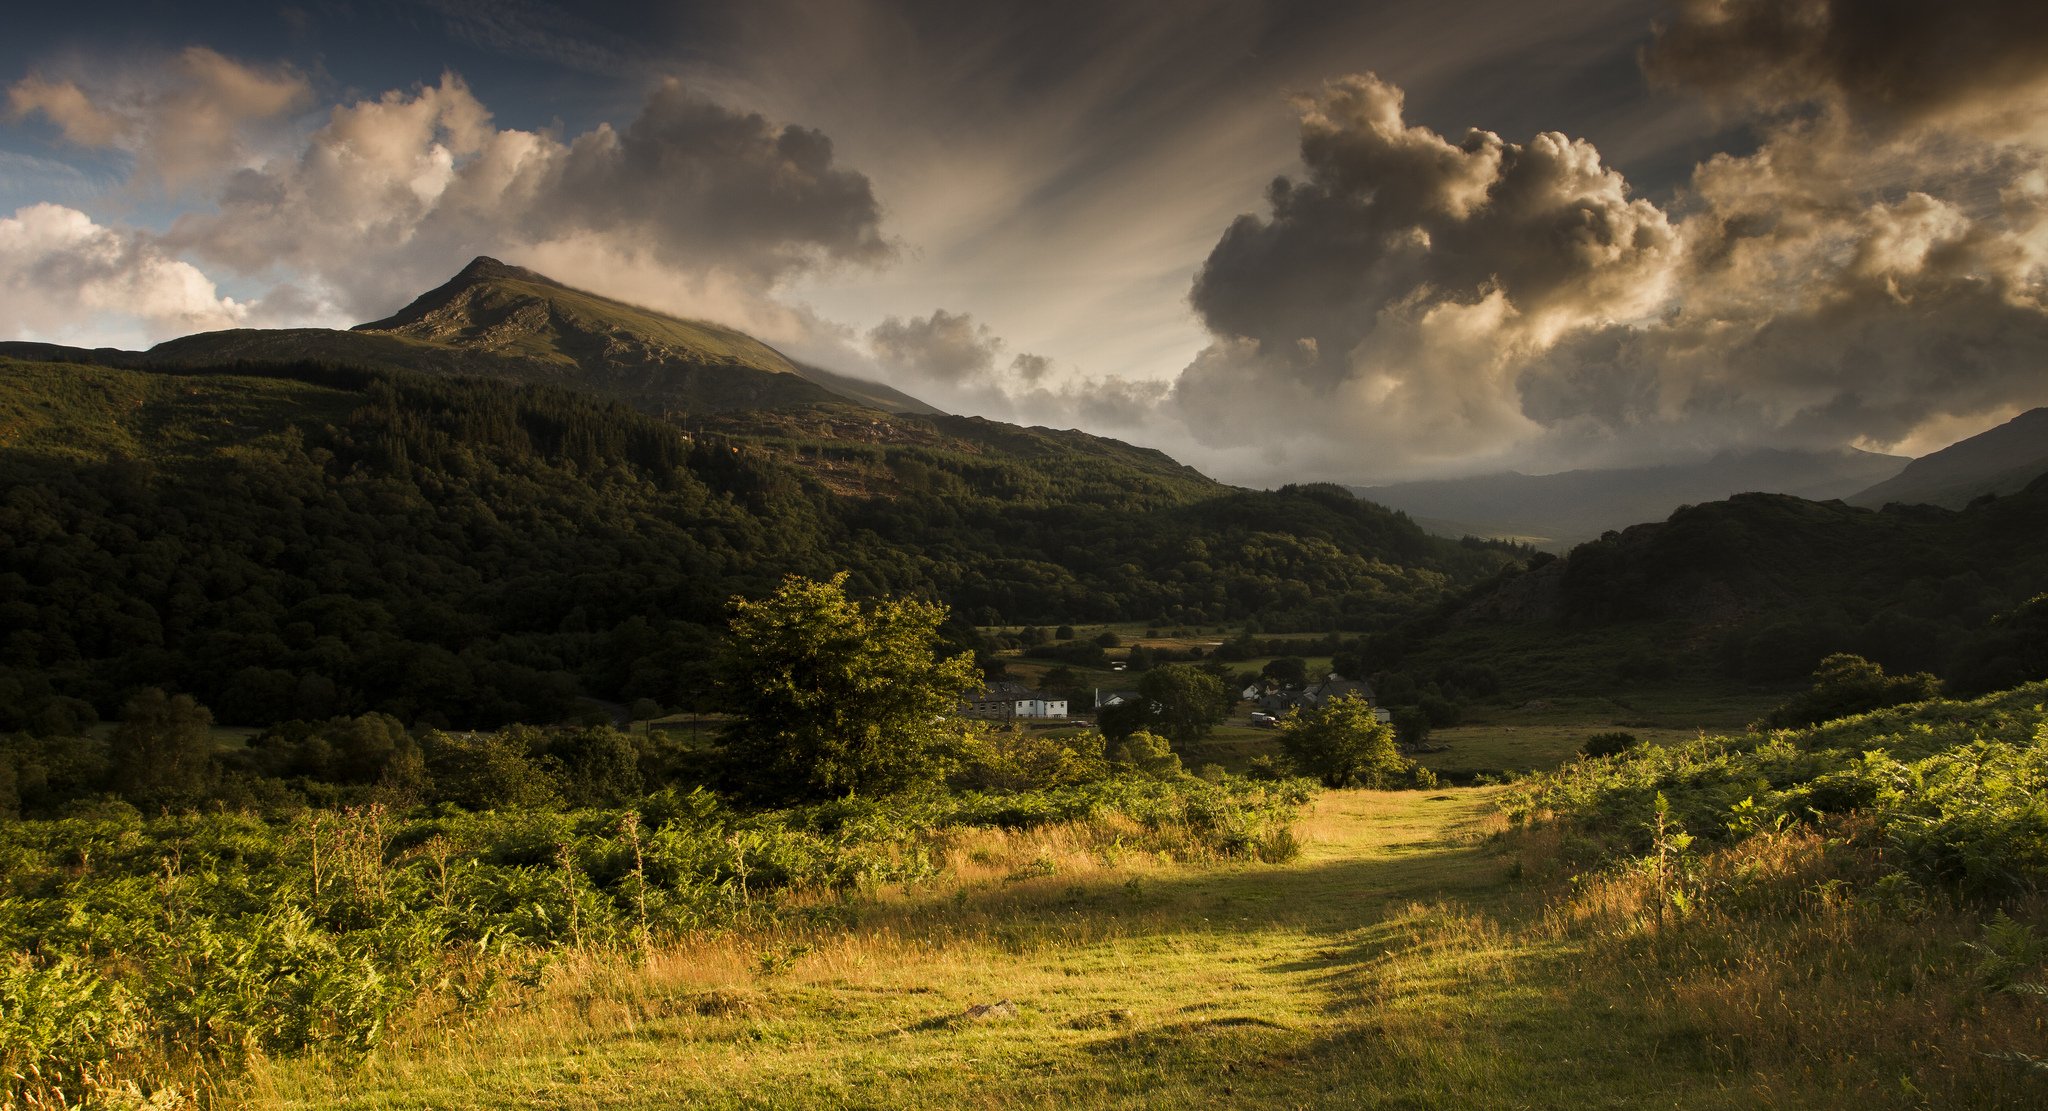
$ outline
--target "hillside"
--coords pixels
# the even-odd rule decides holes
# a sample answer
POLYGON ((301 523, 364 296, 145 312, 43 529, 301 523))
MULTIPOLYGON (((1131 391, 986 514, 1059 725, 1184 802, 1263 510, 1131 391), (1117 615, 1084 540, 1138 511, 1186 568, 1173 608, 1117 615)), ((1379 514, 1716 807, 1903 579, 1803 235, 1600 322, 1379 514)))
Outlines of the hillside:
POLYGON ((0 360, 0 702, 0 730, 63 720, 71 698, 111 715, 129 689, 156 683, 192 693, 236 724, 381 709, 406 719, 455 724, 559 720, 587 697, 693 705, 730 595, 766 593, 781 576, 850 570, 859 593, 926 594, 951 604, 960 622, 1220 621, 1255 613, 1276 625, 1363 627, 1417 611, 1495 568, 1508 554, 1429 538, 1404 518, 1325 487, 1254 493, 1221 486, 1155 452, 1083 435, 951 417, 900 417, 838 405, 803 417, 761 411, 695 432, 616 403, 558 387, 310 364, 249 364, 192 372, 0 360))
POLYGON ((1777 492, 1820 501, 1843 497, 1899 472, 1905 459, 1860 451, 1812 452, 1766 450, 1723 454, 1696 464, 1560 472, 1540 475, 1509 473, 1353 488, 1360 497, 1404 511, 1439 535, 1473 535, 1526 541, 1557 553, 1609 531, 1664 518, 1681 505, 1718 500, 1747 491, 1777 492))
POLYGON ((1686 685, 1695 689, 1798 682, 1829 652, 1856 652, 1894 672, 1933 671, 1961 691, 1983 691, 2042 676, 2027 673, 1993 619, 2048 589, 2048 477, 2018 493, 1973 504, 1964 510, 1893 505, 1881 511, 1756 493, 1683 508, 1665 521, 1633 527, 1574 548, 1567 556, 1503 575, 1455 607, 1374 639, 1378 658, 1418 666, 1485 658, 1497 668, 1515 698, 1593 697, 1626 700, 1630 691, 1686 685))
POLYGON ((1852 504, 1875 508, 1890 503, 1922 503, 1957 509, 1986 494, 2008 494, 2020 491, 2048 470, 2048 407, 2032 409, 2001 425, 1911 462, 1897 475, 1845 499, 1852 504))

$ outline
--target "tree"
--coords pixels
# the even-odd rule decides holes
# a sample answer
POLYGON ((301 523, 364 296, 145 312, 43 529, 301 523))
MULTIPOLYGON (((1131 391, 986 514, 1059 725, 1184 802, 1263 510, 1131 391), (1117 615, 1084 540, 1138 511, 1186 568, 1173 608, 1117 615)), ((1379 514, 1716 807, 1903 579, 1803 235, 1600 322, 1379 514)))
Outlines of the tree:
POLYGON ((1137 732, 1147 729, 1154 721, 1154 714, 1149 703, 1141 697, 1133 697, 1121 702, 1100 707, 1097 711, 1097 728, 1112 741, 1119 741, 1137 732))
POLYGON ((1207 737, 1214 725, 1227 715, 1231 702, 1220 680, 1196 667, 1185 664, 1170 664, 1147 671, 1139 683, 1140 702, 1150 702, 1157 731, 1182 747, 1207 737))
POLYGON ((1813 674, 1813 687, 1774 709, 1766 720, 1772 728, 1795 728, 1936 697, 1940 691, 1939 681, 1932 675, 1925 673, 1889 677, 1878 664, 1851 654, 1839 653, 1825 657, 1813 674))
POLYGON ((1391 723, 1400 744, 1410 748, 1417 748, 1425 744, 1433 730, 1429 716, 1418 706, 1394 707, 1391 712, 1391 723))
POLYGON ((501 731, 479 734, 452 734, 431 730, 424 735, 424 759, 436 797, 472 811, 546 808, 561 802, 554 777, 533 758, 533 749, 544 740, 532 726, 513 726, 501 731))
POLYGON ((2011 611, 1995 616, 1988 627, 1965 644, 1948 678, 1951 693, 1977 694, 2009 688, 2048 677, 2048 594, 2040 594, 2011 611))
POLYGON ((970 653, 941 660, 935 651, 946 607, 913 599, 873 601, 865 606, 845 596, 843 572, 825 583, 791 575, 773 595, 758 601, 734 599, 729 643, 719 663, 719 685, 736 719, 723 730, 719 742, 742 785, 760 795, 785 799, 882 794, 936 781, 960 751, 959 727, 945 721, 980 682, 970 653))
POLYGON ((1306 685, 1307 677, 1307 665, 1303 658, 1296 656, 1286 656, 1274 659, 1265 666, 1262 673, 1263 677, 1289 689, 1298 689, 1306 685))
POLYGON ((168 696, 160 689, 148 688, 132 696, 125 705, 123 718, 109 738, 109 753, 118 789, 132 800, 144 803, 192 802, 204 785, 212 756, 212 714, 187 695, 168 696))
POLYGON ((1370 703, 1357 695, 1345 695, 1304 713, 1298 707, 1281 721, 1279 743, 1301 771, 1316 776, 1329 788, 1356 785, 1381 788, 1390 786, 1410 772, 1410 763, 1397 752, 1393 727, 1377 721, 1370 703))

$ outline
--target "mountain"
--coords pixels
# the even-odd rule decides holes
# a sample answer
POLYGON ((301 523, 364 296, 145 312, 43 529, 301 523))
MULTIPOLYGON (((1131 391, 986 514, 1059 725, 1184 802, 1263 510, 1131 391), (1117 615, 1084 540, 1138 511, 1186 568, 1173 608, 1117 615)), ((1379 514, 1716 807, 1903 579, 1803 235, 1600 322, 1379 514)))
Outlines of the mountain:
POLYGON ((1467 535, 1516 540, 1558 553, 1610 530, 1663 519, 1681 505, 1718 500, 1746 491, 1776 492, 1816 500, 1841 498, 1900 472, 1907 462, 1904 458, 1852 450, 1825 452, 1763 450, 1722 454, 1700 463, 1619 469, 1578 470, 1542 475, 1509 473, 1352 488, 1358 496, 1405 512, 1438 535, 1467 535))
POLYGON ((1511 559, 1503 548, 1432 538, 1404 517, 1326 485, 1251 492, 1222 485, 1156 451, 1082 433, 937 414, 889 413, 825 391, 739 333, 624 317, 547 282, 484 266, 368 330, 211 333, 133 353, 0 344, 0 730, 42 728, 85 705, 110 714, 140 685, 184 690, 237 724, 384 710, 407 720, 461 724, 560 720, 584 698, 691 705, 708 699, 703 672, 734 594, 762 595, 787 574, 849 574, 853 592, 934 597, 952 606, 959 641, 975 644, 974 626, 1137 620, 1189 626, 1257 615, 1267 629, 1364 629, 1422 612, 1511 559), (658 395, 678 369, 742 382, 723 401, 768 400, 767 407, 672 411, 658 395))
POLYGON ((422 295, 393 316, 349 329, 237 329, 187 336, 160 344, 146 352, 81 351, 40 344, 0 344, 0 355, 158 369, 198 369, 236 365, 309 363, 556 384, 609 398, 658 415, 699 417, 737 411, 813 409, 852 404, 892 414, 936 414, 940 411, 892 387, 796 362, 750 336, 715 324, 681 319, 578 290, 531 271, 479 256, 448 282, 422 295))
POLYGON ((936 413, 937 409, 887 386, 797 363, 748 335, 707 322, 683 320, 568 287, 545 276, 481 256, 445 284, 426 293, 389 318, 356 326, 352 331, 483 352, 553 368, 578 376, 578 386, 653 411, 754 409, 848 400, 893 413, 936 413))
POLYGON ((1913 461, 1897 475, 1845 499, 1852 504, 1875 508, 1890 503, 1924 503, 1959 509, 1984 494, 2009 494, 2023 489, 2048 470, 2048 406, 2027 411, 2004 424, 1913 461))

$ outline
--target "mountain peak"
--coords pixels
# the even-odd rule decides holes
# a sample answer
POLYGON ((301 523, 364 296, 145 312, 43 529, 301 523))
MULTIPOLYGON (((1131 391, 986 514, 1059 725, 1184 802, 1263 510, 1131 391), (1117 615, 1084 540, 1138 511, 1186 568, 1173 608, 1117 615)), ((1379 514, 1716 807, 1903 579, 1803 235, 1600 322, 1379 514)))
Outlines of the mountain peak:
POLYGON ((490 256, 479 255, 448 281, 422 294, 390 317, 358 325, 352 330, 367 332, 397 332, 415 329, 422 322, 465 300, 477 290, 509 283, 521 283, 555 289, 567 290, 562 284, 535 272, 503 262, 490 256))
POLYGON ((491 256, 478 255, 446 284, 472 285, 497 281, 523 281, 563 288, 567 288, 550 278, 531 270, 504 262, 491 256))
POLYGON ((849 401, 895 412, 937 412, 925 403, 881 385, 796 364, 774 348, 744 333, 708 322, 687 320, 572 287, 545 275, 480 254, 448 281, 425 293, 390 317, 356 326, 353 331, 448 348, 525 367, 520 375, 551 381, 574 379, 584 388, 660 413, 789 407, 849 401))

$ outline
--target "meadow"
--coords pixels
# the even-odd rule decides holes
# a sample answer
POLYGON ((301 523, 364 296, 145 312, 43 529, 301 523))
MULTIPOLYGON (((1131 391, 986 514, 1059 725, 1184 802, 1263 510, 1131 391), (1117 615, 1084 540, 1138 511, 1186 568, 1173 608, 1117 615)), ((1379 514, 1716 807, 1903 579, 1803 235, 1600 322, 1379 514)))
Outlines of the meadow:
POLYGON ((1071 852, 1071 845, 991 833, 933 888, 887 893, 854 923, 706 939, 647 964, 590 966, 545 983, 530 1006, 490 1024, 420 1030, 363 1065, 306 1059, 257 1070, 241 1094, 263 1106, 853 1106, 1703 1107, 2031 1107, 2048 1097, 2048 941, 2042 938, 2048 686, 1985 699, 1900 708, 1794 733, 1675 741, 1494 788, 1321 793, 1294 829, 1303 851, 1291 860, 1182 863, 1071 852), (1016 878, 1024 860, 1054 860, 1046 874, 1016 878))
MULTIPOLYGON (((9 877, 36 870, 58 886, 96 875, 134 931, 194 911, 233 874, 262 874, 271 851, 302 914, 296 965, 113 949, 101 930, 64 965, 50 940, 26 945, 21 884, 4 904, 21 955, 0 982, 0 1018, 58 1015, 35 1029, 82 1031, 74 1046, 105 1045, 104 1010, 50 1007, 137 989, 124 976, 211 970, 146 1003, 151 1021, 119 1059, 79 1050, 69 1088, 9 1057, 12 1106, 469 1107, 1096 1106, 2033 1108, 2048 1098, 2048 899, 2048 684, 1982 698, 1904 706, 1796 731, 1680 736, 1493 786, 1383 792, 1122 774, 1077 787, 744 814, 676 803, 575 814, 389 817, 384 841, 364 841, 359 813, 311 881, 315 815, 265 830, 233 816, 149 820, 80 841, 83 818, 9 826, 9 877), (416 926, 353 919, 375 887, 424 894, 419 915, 439 941, 407 950, 416 926), (349 954, 414 953, 343 991, 349 954), (222 1007, 238 984, 273 1002, 271 1011, 222 1007), (477 894, 518 881, 517 897, 495 904, 477 894), (625 814, 641 814, 637 862, 625 814)), ((271 951, 232 932, 255 916, 207 920, 229 954, 271 951)), ((66 921, 100 922, 93 903, 66 921)))

